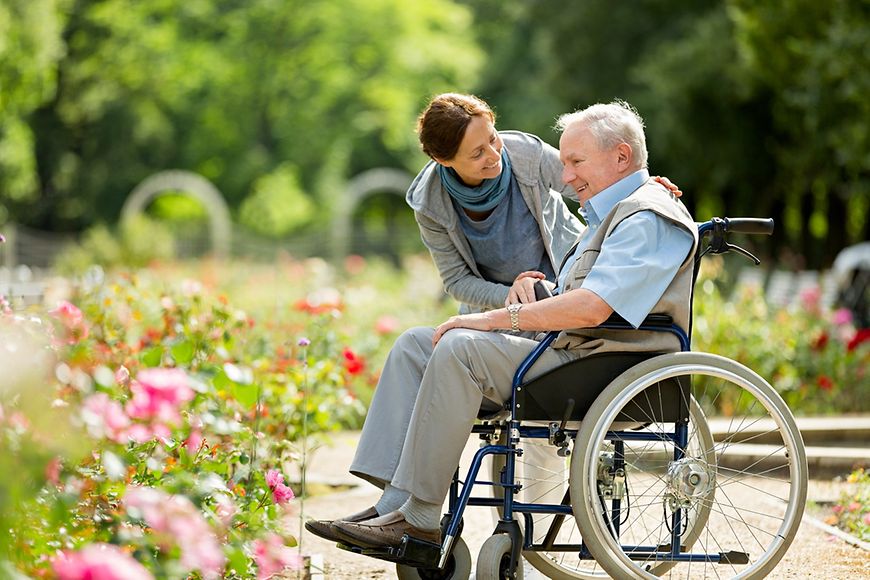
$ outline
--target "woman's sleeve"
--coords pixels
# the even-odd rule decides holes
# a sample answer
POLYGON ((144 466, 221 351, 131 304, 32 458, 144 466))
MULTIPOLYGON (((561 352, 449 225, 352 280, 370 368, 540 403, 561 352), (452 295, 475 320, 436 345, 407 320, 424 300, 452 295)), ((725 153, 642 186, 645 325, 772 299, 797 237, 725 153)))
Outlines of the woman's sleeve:
POLYGON ((445 228, 432 220, 415 211, 415 215, 420 231, 422 240, 428 249, 438 270, 446 292, 459 302, 483 308, 502 308, 510 290, 507 286, 486 281, 474 274, 460 254, 445 228))

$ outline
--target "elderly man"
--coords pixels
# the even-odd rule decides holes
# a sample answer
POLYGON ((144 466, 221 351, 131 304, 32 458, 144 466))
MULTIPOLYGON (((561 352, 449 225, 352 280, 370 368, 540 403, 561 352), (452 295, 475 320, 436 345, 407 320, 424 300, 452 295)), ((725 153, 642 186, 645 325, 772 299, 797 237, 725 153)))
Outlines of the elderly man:
POLYGON ((404 534, 426 541, 439 542, 441 506, 479 410, 498 410, 511 395, 511 380, 517 366, 538 343, 519 331, 563 331, 530 371, 529 379, 572 360, 605 351, 677 351, 676 339, 667 334, 635 331, 600 331, 593 329, 615 311, 636 327, 650 313, 668 314, 685 329, 689 323, 694 248, 697 243, 697 227, 682 203, 649 177, 643 121, 627 103, 597 104, 558 119, 563 180, 576 189, 588 227, 561 266, 556 297, 535 302, 533 287, 539 276, 531 272, 522 273, 513 284, 507 308, 453 317, 436 328, 414 328, 400 336, 390 353, 373 400, 350 472, 385 489, 376 506, 341 520, 308 522, 305 527, 323 537, 371 548, 397 545, 404 534))

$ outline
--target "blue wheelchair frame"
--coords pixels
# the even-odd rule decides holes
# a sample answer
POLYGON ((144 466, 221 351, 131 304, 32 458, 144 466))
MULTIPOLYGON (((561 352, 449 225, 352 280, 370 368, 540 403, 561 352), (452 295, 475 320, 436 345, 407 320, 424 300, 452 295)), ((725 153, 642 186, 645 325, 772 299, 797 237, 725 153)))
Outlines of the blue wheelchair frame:
MULTIPOLYGON (((508 534, 512 543, 510 569, 515 570, 520 561, 521 551, 561 551, 577 553, 581 559, 594 559, 584 544, 555 544, 555 538, 565 517, 574 517, 567 491, 561 504, 541 504, 518 502, 514 497, 520 486, 515 482, 516 458, 524 452, 517 447, 520 439, 549 439, 554 435, 551 427, 523 426, 517 416, 517 395, 524 383, 525 376, 541 355, 559 335, 559 330, 547 334, 518 367, 513 379, 509 418, 506 422, 508 436, 506 445, 488 444, 476 451, 464 481, 460 480, 458 467, 452 481, 448 496, 448 511, 442 520, 443 540, 441 546, 415 540, 406 535, 399 546, 378 550, 366 550, 354 547, 348 548, 377 558, 426 569, 444 569, 451 554, 454 543, 461 531, 466 506, 502 507, 503 512, 494 534, 508 534), (484 458, 490 455, 505 455, 505 463, 500 482, 478 481, 478 477, 484 458), (535 514, 556 515, 543 541, 536 545, 532 543, 535 514), (504 497, 471 497, 475 485, 498 486, 505 490, 504 497), (522 533, 514 513, 523 514, 526 534, 522 533)), ((696 279, 702 257, 708 253, 722 253, 736 251, 760 263, 757 258, 745 250, 726 241, 725 234, 729 232, 768 234, 772 232, 774 220, 750 218, 714 218, 710 221, 698 224, 699 242, 695 256, 694 275, 696 279), (701 241, 709 234, 713 234, 709 246, 702 250, 701 241)), ((644 561, 707 562, 741 564, 746 556, 741 553, 693 554, 681 552, 682 508, 677 508, 671 516, 671 546, 622 546, 630 558, 644 561)), ((674 461, 684 458, 689 437, 687 420, 678 419, 671 433, 643 433, 631 431, 609 431, 606 438, 614 443, 614 469, 624 468, 624 443, 630 441, 671 441, 674 445, 674 461)), ((691 319, 688 333, 667 318, 650 316, 637 330, 671 333, 678 339, 682 352, 690 351, 691 319)), ((474 425, 472 431, 491 441, 504 427, 488 423, 474 425)), ((620 499, 612 498, 610 525, 617 539, 620 532, 620 499)), ((574 402, 570 402, 568 411, 557 432, 566 446, 568 438, 576 438, 577 430, 565 428, 574 402)), ((617 316, 613 316, 597 328, 620 330, 635 330, 632 326, 617 316)))
MULTIPOLYGON (((567 551, 579 553, 582 559, 593 559, 584 544, 555 544, 554 540, 559 526, 565 517, 573 517, 572 507, 567 501, 567 492, 562 504, 533 504, 516 501, 513 492, 518 487, 515 483, 516 459, 523 451, 517 448, 520 439, 547 439, 552 435, 548 427, 523 426, 516 417, 517 395, 528 371, 559 334, 556 330, 548 333, 519 366, 512 381, 511 418, 507 421, 508 445, 486 445, 477 451, 469 467, 465 482, 459 479, 458 469, 449 491, 449 510, 445 517, 450 520, 445 530, 438 567, 443 569, 462 524, 462 517, 466 506, 502 507, 503 513, 494 533, 507 533, 512 541, 511 569, 518 565, 521 550, 567 551), (487 455, 505 455, 505 466, 500 483, 477 480, 483 460, 487 455), (557 516, 541 545, 532 545, 533 514, 549 514, 557 516), (500 486, 506 490, 503 499, 470 496, 475 485, 500 486), (514 517, 515 512, 523 514, 527 534, 520 542, 523 535, 514 517)), ((623 546, 633 559, 687 562, 701 561, 714 562, 729 561, 735 564, 735 555, 721 554, 688 554, 680 552, 681 512, 682 507, 672 513, 670 552, 662 552, 659 546, 623 546)), ((624 441, 660 441, 664 438, 674 443, 674 461, 682 459, 688 442, 688 423, 681 421, 676 423, 673 432, 660 434, 619 431, 608 432, 608 439, 614 443, 615 468, 623 467, 624 441)), ((723 253, 730 250, 746 251, 726 243, 721 235, 729 229, 729 219, 715 219, 699 224, 699 243, 695 258, 695 277, 698 270, 701 257, 709 251, 723 253), (714 240, 713 246, 702 251, 700 241, 709 233, 721 233, 714 240)), ((679 341, 682 352, 690 351, 690 334, 672 322, 668 325, 642 324, 637 330, 672 333, 679 341)), ((620 531, 620 499, 613 499, 611 522, 615 535, 620 531)), ((624 330, 634 328, 626 322, 608 320, 597 328, 624 330)), ((473 426, 472 433, 494 435, 497 426, 483 424, 473 426)), ((566 437, 575 438, 577 430, 564 429, 564 420, 562 430, 566 437)))

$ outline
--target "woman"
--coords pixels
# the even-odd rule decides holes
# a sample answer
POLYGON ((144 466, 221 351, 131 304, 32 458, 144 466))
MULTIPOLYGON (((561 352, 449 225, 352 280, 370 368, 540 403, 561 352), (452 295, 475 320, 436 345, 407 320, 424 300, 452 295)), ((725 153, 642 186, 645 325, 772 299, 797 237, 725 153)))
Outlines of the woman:
MULTIPOLYGON (((423 241, 430 251, 448 294, 461 303, 460 314, 502 307, 513 302, 531 302, 535 299, 518 281, 525 277, 553 280, 564 256, 585 228, 566 206, 562 196, 577 200, 575 191, 561 180, 562 170, 558 150, 533 135, 516 131, 495 131, 495 113, 484 101, 472 95, 448 93, 434 97, 419 117, 417 129, 423 151, 432 159, 415 178, 408 191, 406 200, 415 213, 423 241)), ((678 189, 666 179, 655 178, 678 195, 678 189)))

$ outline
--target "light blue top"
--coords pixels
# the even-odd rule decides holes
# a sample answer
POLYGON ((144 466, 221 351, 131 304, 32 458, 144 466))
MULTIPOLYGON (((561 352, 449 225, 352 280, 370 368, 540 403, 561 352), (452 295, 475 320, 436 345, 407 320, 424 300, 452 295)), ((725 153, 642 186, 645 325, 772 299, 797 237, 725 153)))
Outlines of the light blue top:
MULTIPOLYGON (((641 211, 630 216, 621 222, 603 242, 600 254, 581 287, 594 292, 621 316, 636 328, 650 312, 672 281, 692 246, 693 238, 689 232, 651 211, 641 211)), ((559 287, 564 287, 566 274, 588 244, 593 234, 616 204, 626 198, 649 179, 648 170, 642 169, 609 186, 588 200, 581 208, 579 213, 587 223, 588 229, 581 238, 574 253, 567 258, 559 274, 559 287)))

